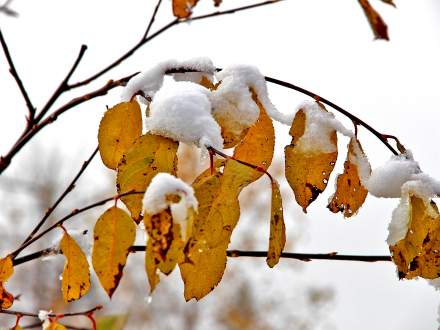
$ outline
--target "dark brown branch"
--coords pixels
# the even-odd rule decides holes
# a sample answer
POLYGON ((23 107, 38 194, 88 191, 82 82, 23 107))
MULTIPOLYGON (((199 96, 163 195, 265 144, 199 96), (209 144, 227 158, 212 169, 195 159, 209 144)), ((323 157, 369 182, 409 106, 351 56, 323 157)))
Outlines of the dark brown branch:
MULTIPOLYGON (((97 146, 90 156, 83 164, 78 172, 74 178, 69 184, 63 193, 59 197, 52 206, 48 209, 43 217, 28 236, 22 244, 24 244, 34 237, 34 236, 56 208, 61 202, 75 187, 77 181, 82 175, 97 153, 99 148, 97 146)), ((12 255, 13 260, 15 257, 15 255, 12 255)))
POLYGON ((16 82, 25 101, 26 105, 28 109, 27 123, 28 123, 27 127, 31 126, 34 120, 35 112, 35 108, 32 103, 28 94, 16 70, 11 56, 6 42, 0 28, 0 42, 2 46, 4 53, 10 68, 9 70, 16 82))
POLYGON ((35 119, 35 123, 39 123, 60 96, 65 92, 72 88, 68 82, 71 77, 75 71, 83 57, 87 49, 87 45, 82 45, 75 61, 70 70, 63 80, 42 109, 36 117, 35 119))
MULTIPOLYGON (((72 317, 77 316, 87 316, 87 315, 103 308, 103 306, 99 305, 88 310, 80 312, 66 313, 49 313, 47 317, 56 318, 72 317)), ((34 313, 17 311, 11 310, 4 310, 0 309, 0 313, 4 314, 15 315, 20 315, 24 317, 31 317, 38 318, 38 314, 34 313)))
POLYGON ((59 251, 55 248, 50 248, 44 249, 27 255, 22 257, 13 259, 13 265, 15 266, 37 259, 51 255, 55 255, 59 253, 59 251))
POLYGON ((145 192, 131 191, 124 193, 111 197, 104 199, 79 209, 75 209, 48 228, 25 243, 18 248, 9 255, 16 256, 27 247, 54 229, 61 226, 68 220, 84 212, 99 206, 106 204, 107 202, 116 200, 121 198, 125 196, 139 194, 144 194, 145 192))
POLYGON ((156 5, 152 15, 149 22, 146 30, 142 38, 143 39, 147 38, 150 31, 152 27, 154 22, 159 8, 161 4, 162 0, 158 0, 157 4, 156 5))

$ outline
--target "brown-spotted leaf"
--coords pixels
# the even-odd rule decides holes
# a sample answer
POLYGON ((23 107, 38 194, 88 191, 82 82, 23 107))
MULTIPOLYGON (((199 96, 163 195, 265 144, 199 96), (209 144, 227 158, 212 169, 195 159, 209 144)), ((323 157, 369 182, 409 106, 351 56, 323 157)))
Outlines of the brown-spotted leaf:
POLYGON ((3 309, 7 309, 11 307, 14 301, 14 299, 13 295, 6 291, 6 290, 3 286, 3 285, 12 275, 14 271, 12 259, 9 255, 4 258, 0 258, 0 308, 3 309))
POLYGON ((52 321, 54 322, 50 322, 50 323, 46 328, 45 326, 44 330, 66 330, 66 327, 60 323, 56 322, 58 321, 52 321))
MULTIPOLYGON (((299 109, 295 116, 289 133, 292 137, 292 143, 285 147, 285 172, 287 180, 293 190, 297 203, 302 207, 304 212, 306 212, 307 207, 324 191, 327 185, 330 175, 334 168, 337 158, 337 138, 336 131, 332 130, 328 137, 328 143, 333 146, 335 151, 329 152, 322 152, 304 145, 300 138, 307 132, 308 126, 308 121, 305 109, 299 109)), ((322 106, 319 111, 326 111, 322 106)))
POLYGON ((396 263, 400 279, 401 278, 411 279, 418 276, 428 279, 434 279, 440 277, 440 215, 436 204, 432 201, 427 201, 410 193, 409 197, 408 216, 408 230, 405 237, 394 245, 390 245, 390 249, 395 265, 396 263))
MULTIPOLYGON (((388 28, 386 24, 382 18, 379 14, 371 5, 368 0, 358 0, 366 16, 376 39, 380 39, 389 40, 388 32, 388 28)), ((383 2, 392 3, 389 1, 385 1, 383 2)))
POLYGON ((61 253, 66 257, 66 261, 62 275, 62 288, 63 298, 65 302, 70 302, 79 299, 87 293, 90 287, 90 276, 89 267, 86 256, 72 237, 66 232, 65 232, 60 244, 61 253))
POLYGON ((115 207, 111 207, 100 216, 95 225, 94 230, 94 241, 92 257, 92 264, 102 286, 109 296, 111 298, 118 285, 123 273, 123 271, 130 248, 134 242, 136 234, 136 227, 130 216, 122 209, 115 207))
POLYGON ((151 216, 147 214, 144 217, 144 222, 149 238, 147 243, 145 260, 146 266, 146 270, 150 286, 151 293, 159 282, 158 270, 167 275, 173 271, 177 263, 182 257, 182 251, 184 243, 181 236, 181 229, 179 223, 174 223, 171 213, 170 208, 167 209, 157 214, 151 216))
MULTIPOLYGON (((178 143, 170 139, 156 135, 150 134, 145 134, 135 141, 132 147, 125 152, 118 165, 117 184, 117 189, 119 194, 131 191, 145 191, 154 176, 160 172, 175 174, 177 170, 177 151, 178 143)), ((122 197, 122 200, 129 210, 133 219, 138 223, 142 220, 141 211, 142 213, 142 194, 135 194, 122 197)))
POLYGON ((286 240, 285 227, 283 215, 282 197, 280 192, 278 183, 274 180, 271 184, 272 190, 271 213, 269 246, 268 253, 266 261, 269 267, 274 267, 278 262, 285 245, 286 240))
POLYGON ((123 154, 134 142, 142 133, 142 119, 140 106, 134 98, 132 101, 120 103, 108 110, 106 112, 101 120, 98 133, 99 150, 103 163, 108 167, 112 169, 116 169, 123 154))
POLYGON ((272 121, 254 94, 254 99, 260 107, 260 116, 256 123, 250 127, 246 136, 235 149, 233 157, 259 168, 260 170, 241 164, 234 160, 228 160, 224 168, 223 175, 217 172, 211 176, 209 172, 202 173, 193 184, 195 195, 199 203, 198 212, 193 221, 192 231, 184 250, 185 258, 179 265, 185 286, 184 294, 186 301, 194 298, 198 300, 210 293, 220 281, 223 275, 227 262, 226 250, 229 244, 231 236, 240 216, 240 209, 238 199, 239 194, 244 187, 258 179, 270 165, 273 157, 274 147, 274 132, 272 121))
POLYGON ((188 18, 192 13, 192 8, 197 4, 198 0, 172 0, 173 13, 175 17, 180 18, 188 18))
POLYGON ((334 213, 343 212, 344 217, 348 218, 356 214, 359 209, 363 204, 367 196, 368 192, 361 182, 361 174, 358 172, 364 170, 370 172, 371 170, 366 157, 358 140, 354 137, 349 140, 347 158, 344 164, 344 170, 343 174, 338 175, 336 183, 336 191, 327 207, 334 213), (366 169, 359 168, 360 166, 367 167, 366 169))

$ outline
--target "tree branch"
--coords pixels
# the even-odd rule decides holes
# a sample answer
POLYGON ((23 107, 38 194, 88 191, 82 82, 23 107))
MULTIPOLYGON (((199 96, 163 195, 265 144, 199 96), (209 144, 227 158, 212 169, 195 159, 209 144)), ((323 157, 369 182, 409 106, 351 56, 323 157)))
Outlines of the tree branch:
MULTIPOLYGON (((102 305, 98 305, 86 311, 85 311, 69 313, 50 313, 46 316, 53 318, 61 318, 68 317, 81 316, 85 316, 98 310, 102 309, 103 307, 102 305)), ((38 318, 38 314, 36 313, 25 312, 10 310, 4 310, 0 309, 0 313, 4 314, 15 315, 19 315, 25 317, 33 317, 38 318)))
POLYGON ((151 17, 146 30, 142 38, 143 39, 147 38, 150 31, 154 22, 159 8, 161 4, 162 0, 158 0, 158 1, 151 17))

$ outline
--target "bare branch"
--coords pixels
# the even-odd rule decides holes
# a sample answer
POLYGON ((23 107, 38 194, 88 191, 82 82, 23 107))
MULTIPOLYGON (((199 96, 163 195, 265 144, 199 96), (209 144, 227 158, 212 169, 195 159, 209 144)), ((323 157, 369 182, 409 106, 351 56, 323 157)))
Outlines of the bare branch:
POLYGON ((0 12, 4 13, 6 15, 12 17, 17 17, 19 16, 18 12, 17 12, 9 7, 13 0, 8 0, 1 6, 0 7, 0 12))
POLYGON ((146 30, 142 38, 143 39, 147 38, 150 31, 154 22, 159 8, 161 4, 162 0, 158 0, 158 1, 151 17, 146 30))

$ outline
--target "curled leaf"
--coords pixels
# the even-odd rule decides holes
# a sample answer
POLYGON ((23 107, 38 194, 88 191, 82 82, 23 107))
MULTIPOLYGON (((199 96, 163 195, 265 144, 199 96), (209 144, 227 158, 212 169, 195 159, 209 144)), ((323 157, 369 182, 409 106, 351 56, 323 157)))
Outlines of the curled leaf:
POLYGON ((79 299, 87 293, 90 287, 90 276, 89 267, 86 256, 72 237, 66 232, 65 232, 60 244, 60 250, 65 257, 66 261, 62 275, 62 288, 63 298, 65 302, 70 302, 79 299))
POLYGON ((14 301, 14 299, 13 295, 6 291, 6 290, 3 286, 3 285, 12 275, 14 271, 12 259, 9 255, 4 258, 0 258, 0 308, 3 309, 7 309, 11 307, 14 301))
POLYGON ((106 112, 101 120, 98 133, 99 150, 103 163, 108 167, 112 169, 116 169, 119 161, 124 153, 142 133, 142 125, 141 110, 137 102, 134 98, 132 101, 120 103, 108 110, 106 112))
POLYGON ((269 246, 268 253, 266 261, 269 267, 274 267, 278 262, 285 245, 286 240, 285 227, 283 215, 282 197, 280 192, 278 183, 274 180, 271 184, 272 190, 271 214, 269 246))
MULTIPOLYGON (((135 141, 132 147, 125 152, 118 165, 117 186, 118 193, 123 193, 131 191, 145 191, 154 176, 160 172, 175 174, 177 169, 177 151, 178 143, 170 139, 156 135, 149 134, 145 134, 135 141)), ((142 220, 141 211, 142 213, 142 200, 143 196, 140 194, 133 194, 121 198, 131 213, 133 219, 138 223, 142 220)))
POLYGON ((124 210, 116 207, 111 207, 100 216, 95 225, 94 230, 94 241, 92 257, 92 264, 102 286, 109 296, 111 297, 119 284, 129 251, 134 242, 136 233, 136 227, 132 219, 124 210))
MULTIPOLYGON (((306 110, 301 108, 296 114, 289 133, 292 137, 292 143, 285 147, 285 172, 287 180, 293 191, 297 202, 303 209, 306 212, 307 207, 324 191, 327 185, 330 175, 334 168, 337 158, 337 139, 336 130, 331 129, 326 137, 319 137, 327 139, 325 143, 331 147, 332 151, 327 151, 313 148, 313 146, 304 146, 304 141, 300 139, 307 134, 307 130, 311 129, 306 110)), ((326 111, 321 105, 318 110, 312 111, 326 111)))
MULTIPOLYGON (((379 14, 371 5, 368 0, 358 0, 366 16, 376 39, 380 39, 389 40, 388 32, 388 28, 386 24, 382 18, 379 14)), ((388 1, 382 0, 383 1, 394 5, 392 1, 388 1)))
POLYGON ((371 170, 367 159, 358 140, 354 137, 349 141, 347 158, 344 164, 344 170, 343 174, 338 175, 336 183, 336 191, 329 203, 328 207, 333 213, 342 212, 346 218, 355 215, 366 199, 368 192, 362 183, 361 177, 370 174, 371 170), (362 174, 360 171, 367 172, 362 174))

